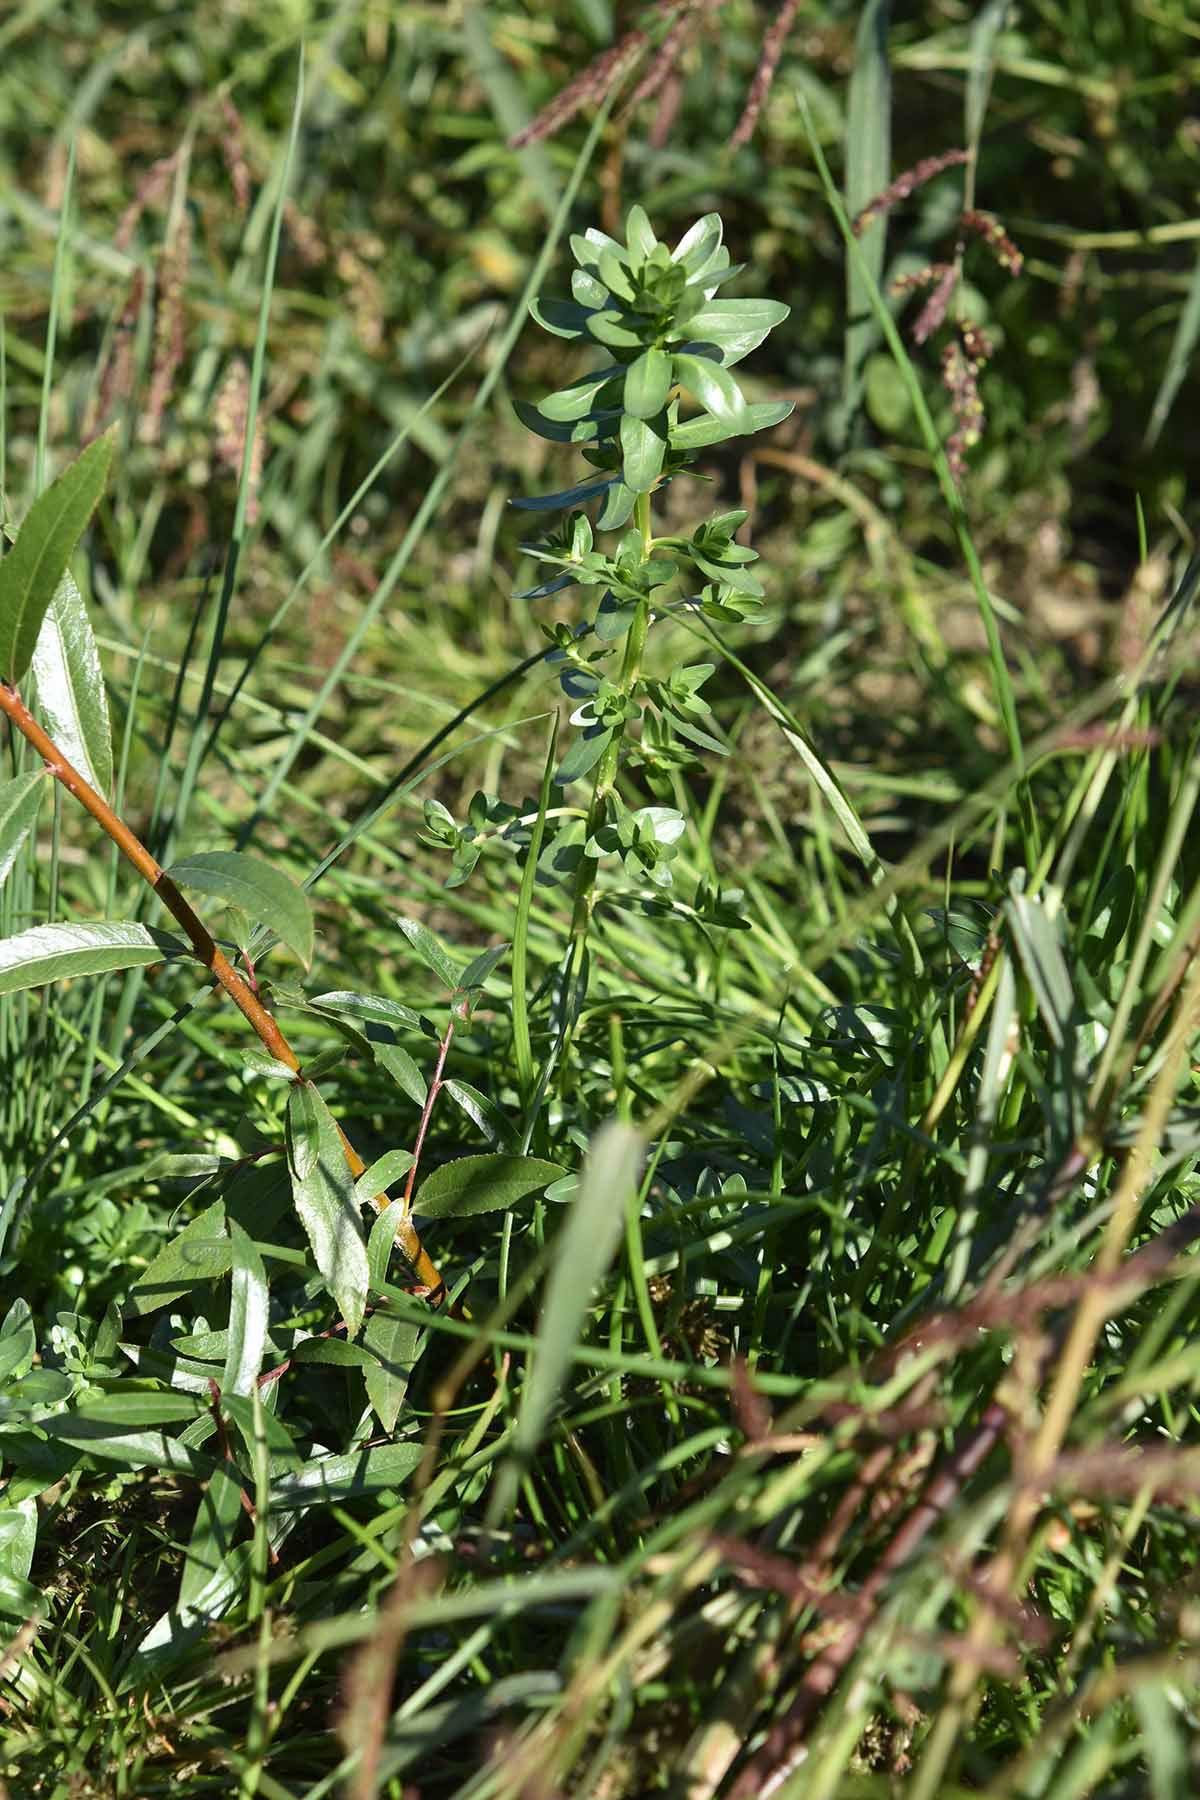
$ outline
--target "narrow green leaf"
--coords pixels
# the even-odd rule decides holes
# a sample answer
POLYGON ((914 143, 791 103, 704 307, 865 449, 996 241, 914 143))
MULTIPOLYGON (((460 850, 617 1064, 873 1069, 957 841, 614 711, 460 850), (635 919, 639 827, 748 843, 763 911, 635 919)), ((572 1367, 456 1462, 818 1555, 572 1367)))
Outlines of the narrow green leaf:
POLYGON ((494 970, 509 952, 511 945, 506 942, 485 950, 469 963, 459 976, 459 985, 464 991, 481 990, 494 970))
POLYGON ((116 426, 89 446, 33 503, 19 530, 14 545, 0 561, 0 679, 16 686, 30 666, 44 617, 105 486, 115 445, 116 426))
POLYGON ((337 990, 315 996, 309 1004, 315 1008, 324 1008, 339 1012, 347 1012, 366 1021, 398 1029, 404 1026, 420 1026, 420 1015, 412 1009, 392 1000, 380 996, 337 990))
POLYGON ((1013 941, 1032 989, 1039 1012, 1055 1047, 1062 1049, 1070 1032, 1075 1003, 1074 988, 1056 925, 1040 902, 1027 895, 1019 894, 1010 896, 1004 908, 1013 932, 1013 941))
POLYGON ((723 223, 718 213, 712 212, 703 216, 693 224, 679 241, 672 252, 672 260, 683 264, 690 278, 695 278, 704 272, 721 246, 723 233, 723 223))
POLYGON ((0 1506, 0 1610, 29 1617, 40 1597, 35 1590, 27 1596, 24 1591, 31 1570, 37 1535, 37 1501, 32 1495, 22 1500, 0 1506), (28 1607, 20 1602, 31 1599, 34 1607, 28 1607))
POLYGON ((366 1370, 366 1386, 368 1399, 386 1433, 393 1433, 417 1358, 421 1327, 414 1322, 397 1318, 383 1311, 376 1311, 367 1322, 363 1338, 364 1345, 373 1353, 373 1365, 366 1370))
POLYGON ((624 376, 624 368, 620 365, 609 365, 597 373, 587 376, 552 394, 541 401, 537 411, 547 420, 556 423, 578 420, 591 411, 603 388, 609 383, 624 376))
POLYGON ((644 208, 639 204, 635 204, 628 212, 625 223, 626 241, 630 251, 641 261, 650 256, 658 242, 644 208))
POLYGON ((88 613, 76 582, 69 572, 63 575, 43 619, 34 650, 32 666, 36 680, 38 698, 48 732, 67 759, 103 797, 111 797, 113 773, 112 735, 105 685, 97 646, 88 613))
POLYGON ((116 1462, 119 1466, 158 1468, 187 1474, 198 1480, 210 1479, 217 1464, 214 1459, 178 1439, 157 1431, 121 1431, 100 1418, 61 1413, 38 1419, 38 1429, 53 1440, 69 1444, 81 1452, 116 1462))
POLYGON ((269 1302, 265 1267, 253 1241, 237 1222, 230 1220, 229 1225, 232 1254, 232 1278, 227 1352, 221 1387, 223 1394, 249 1395, 261 1370, 267 1335, 269 1302))
POLYGON ((612 730, 602 728, 579 734, 572 742, 553 778, 556 785, 565 786, 586 774, 600 758, 613 736, 612 730))
POLYGON ((623 461, 623 478, 626 485, 636 493, 647 493, 653 488, 661 472, 667 447, 666 440, 655 431, 650 424, 627 413, 621 418, 620 439, 623 461))
MULTIPOLYGON (((403 1200, 398 1197, 384 1206, 372 1226, 368 1242, 369 1287, 377 1293, 381 1290, 386 1281, 397 1228, 407 1215, 407 1209, 403 1200)), ((410 1168, 413 1158, 406 1152, 396 1152, 390 1154, 407 1157, 410 1168)), ((361 1193, 365 1175, 355 1190, 361 1193)), ((377 1186, 376 1195, 381 1190, 377 1186)))
POLYGON ((312 961, 314 930, 310 904, 302 888, 291 877, 255 858, 240 852, 216 852, 193 855, 177 861, 165 872, 180 886, 198 891, 245 912, 251 919, 273 931, 308 968, 312 961))
MULTIPOLYGON (((360 1204, 370 1204, 391 1185, 404 1177, 412 1166, 413 1158, 411 1151, 398 1149, 386 1153, 374 1161, 355 1182, 355 1194, 360 1204)), ((372 1239, 378 1226, 378 1220, 372 1230, 372 1239)))
POLYGON ((81 924, 58 923, 32 927, 14 937, 0 941, 0 994, 35 988, 61 979, 76 978, 160 962, 168 957, 190 953, 187 945, 169 935, 132 922, 107 921, 81 924))
POLYGON ((746 435, 772 427, 787 418, 794 409, 794 402, 764 402, 746 405, 744 414, 735 425, 726 424, 709 414, 701 415, 673 428, 671 434, 672 446, 681 449, 700 448, 735 436, 746 435))
POLYGON ((289 1167, 296 1210, 311 1243, 316 1263, 352 1337, 356 1336, 364 1314, 368 1279, 367 1259, 358 1201, 339 1132, 320 1094, 307 1083, 296 1083, 290 1091, 287 1110, 289 1167))
POLYGON ((490 1144, 515 1148, 516 1135, 507 1117, 497 1104, 471 1084, 457 1078, 450 1078, 443 1083, 443 1091, 483 1133, 490 1144))
POLYGON ((406 1443, 394 1445, 376 1445, 348 1454, 328 1457, 307 1463, 300 1469, 281 1478, 272 1484, 270 1492, 270 1509, 287 1511, 314 1505, 324 1506, 399 1485, 417 1468, 423 1456, 422 1445, 406 1443))
POLYGON ((623 402, 625 412, 641 420, 648 420, 656 416, 665 406, 671 385, 671 358, 666 352, 655 347, 649 347, 630 365, 625 378, 623 402))
POLYGON ((1190 367, 1200 334, 1200 252, 1193 265, 1187 293, 1178 320, 1144 436, 1144 447, 1148 449, 1154 446, 1170 413, 1180 387, 1190 367))
POLYGON ((32 1367, 37 1348, 36 1334, 28 1303, 19 1296, 11 1304, 0 1328, 0 1382, 8 1382, 27 1374, 32 1367))
POLYGON ((995 66, 997 40, 1011 9, 1011 0, 985 0, 972 20, 968 37, 968 65, 964 101, 965 142, 969 153, 974 153, 980 140, 995 66))
POLYGON ((398 916, 395 921, 415 952, 425 964, 438 978, 448 990, 453 991, 459 984, 459 972, 432 932, 422 924, 398 916))
MULTIPOLYGON (((891 76, 888 50, 889 0, 866 0, 859 15, 846 118, 846 207, 851 219, 886 187, 890 178, 891 138, 891 76)), ((864 365, 880 334, 872 312, 871 292, 854 258, 847 262, 847 319, 844 348, 842 407, 837 427, 844 440, 861 398, 864 365)), ((868 225, 857 241, 871 282, 878 288, 883 274, 887 221, 881 216, 868 225)))
POLYGON ((199 1492, 196 1517, 183 1566, 177 1603, 179 1609, 191 1606, 210 1589, 234 1547, 234 1540, 243 1516, 243 1490, 231 1465, 219 1465, 210 1480, 199 1492))
POLYGON ((129 1317, 144 1314, 167 1304, 197 1284, 223 1277, 232 1265, 232 1245, 227 1235, 224 1201, 218 1200, 198 1214, 166 1244, 135 1283, 123 1309, 129 1317))
POLYGON ((724 424, 734 427, 739 434, 746 429, 746 402, 734 379, 721 364, 705 358, 679 352, 672 355, 674 376, 709 414, 724 424))
POLYGON ((48 771, 39 767, 0 785, 0 886, 7 878, 26 839, 35 826, 48 771))
POLYGON ((564 1176, 561 1166, 535 1158, 500 1154, 486 1154, 459 1158, 433 1171, 421 1185, 413 1202, 414 1213, 426 1218, 466 1217, 488 1212, 506 1210, 564 1176))
POLYGON ((791 308, 784 303, 765 299, 728 299, 712 301, 687 320, 687 331, 692 342, 713 344, 722 351, 723 366, 728 367, 738 362, 762 343, 773 328, 789 316, 791 308))
POLYGON ((373 1043, 371 1047, 375 1062, 386 1071, 408 1097, 420 1108, 424 1105, 427 1093, 427 1084, 413 1057, 400 1046, 387 1044, 373 1043))
MULTIPOLYGON (((556 1241, 554 1258, 537 1330, 537 1348, 523 1394, 514 1440, 515 1462, 524 1467, 540 1441, 584 1323, 594 1287, 606 1271, 623 1229, 627 1203, 635 1188, 644 1145, 639 1134, 623 1123, 609 1122, 595 1135, 585 1162, 579 1194, 556 1241)), ((509 1465, 498 1498, 506 1503, 516 1478, 516 1467, 509 1465)))

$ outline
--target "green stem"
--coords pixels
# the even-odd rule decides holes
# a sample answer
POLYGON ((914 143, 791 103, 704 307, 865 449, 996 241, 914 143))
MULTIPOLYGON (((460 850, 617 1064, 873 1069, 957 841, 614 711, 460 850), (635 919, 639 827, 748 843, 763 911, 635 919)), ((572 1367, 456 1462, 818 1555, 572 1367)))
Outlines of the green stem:
MULTIPOLYGON (((598 859, 585 854, 581 860, 576 879, 572 923, 571 981, 577 979, 582 966, 590 922, 595 905, 598 859)), ((605 822, 608 798, 615 784, 625 732, 625 721, 621 719, 598 762, 587 816, 585 844, 605 822)), ((650 617, 649 599, 639 600, 626 640, 623 659, 617 686, 621 697, 628 699, 638 683, 650 617)), ((649 492, 636 496, 635 519, 643 540, 644 553, 648 556, 652 540, 649 492)))

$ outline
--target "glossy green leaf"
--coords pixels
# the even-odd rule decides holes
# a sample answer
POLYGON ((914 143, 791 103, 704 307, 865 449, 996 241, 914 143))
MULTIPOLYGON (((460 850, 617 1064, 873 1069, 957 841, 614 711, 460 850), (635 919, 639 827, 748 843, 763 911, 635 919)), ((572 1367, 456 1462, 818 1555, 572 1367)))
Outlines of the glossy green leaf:
POLYGON ((11 1382, 27 1374, 32 1367, 37 1348, 36 1334, 28 1303, 19 1296, 11 1304, 0 1327, 0 1382, 11 1382))
POLYGON ((459 971, 431 931, 419 922, 397 916, 396 923, 416 954, 438 978, 448 990, 453 991, 459 986, 459 971))
POLYGON ((616 481, 611 485, 596 521, 596 528, 601 531, 616 530, 626 524, 633 511, 636 499, 635 492, 622 481, 616 481))
POLYGON ((198 1283, 218 1279, 227 1273, 232 1265, 232 1246, 227 1235, 224 1201, 218 1200, 198 1214, 166 1244, 135 1283, 124 1307, 125 1313, 135 1316, 157 1309, 183 1294, 198 1283))
POLYGON ((231 1465, 219 1465, 211 1479, 197 1495, 196 1516, 183 1566, 178 1597, 178 1608, 190 1607, 209 1591, 234 1547, 235 1538, 244 1515, 242 1486, 231 1465))
POLYGON ((722 423, 735 427, 739 434, 747 429, 745 421, 748 409, 745 400, 732 375, 719 363, 683 352, 673 354, 672 360, 675 377, 704 409, 722 423))
POLYGON ((236 1221, 229 1221, 232 1256, 232 1275, 227 1354, 221 1384, 222 1394, 249 1395, 261 1370, 267 1337, 269 1301, 265 1268, 254 1242, 236 1221))
POLYGON ((0 785, 0 886, 8 876, 25 841, 34 827, 48 776, 45 769, 39 767, 0 785))
POLYGON ((171 865, 166 874, 181 887, 201 892, 225 904, 243 910, 252 920, 269 928, 293 951, 307 968, 312 961, 314 934, 311 906, 302 888, 291 877, 256 858, 239 852, 212 852, 186 857, 171 865))
POLYGON ((47 731, 67 759, 103 797, 111 797, 113 773, 112 736, 106 690, 96 642, 88 612, 76 582, 69 572, 63 575, 43 619, 31 663, 37 684, 38 700, 47 731))
POLYGON ((612 739, 613 730, 601 728, 588 732, 584 732, 575 737, 554 775, 555 785, 564 786, 579 779, 589 771, 599 759, 612 739))
MULTIPOLYGON (((386 1282, 398 1227, 409 1214, 402 1198, 395 1198, 382 1208, 372 1226, 368 1241, 368 1260, 370 1288, 378 1293, 386 1282)), ((409 1152, 391 1154, 408 1156, 408 1167, 413 1160, 409 1152)), ((357 1185, 356 1191, 361 1194, 365 1175, 357 1185)))
POLYGON ((190 953, 187 945, 165 933, 131 922, 108 921, 82 924, 59 923, 36 926, 0 942, 0 994, 35 988, 58 980, 82 977, 156 963, 170 956, 190 953))
POLYGON ((620 440, 623 462, 623 478, 626 485, 636 493, 647 493, 653 488, 661 472, 667 447, 666 441, 645 421, 627 414, 621 419, 620 440))
POLYGON ((359 1205, 340 1135, 328 1109, 318 1092, 307 1083, 296 1083, 289 1093, 287 1113, 288 1158, 296 1209, 310 1241, 316 1263, 352 1337, 356 1335, 363 1318, 368 1282, 368 1268, 359 1205))
POLYGON ((643 420, 648 420, 656 416, 665 406, 671 387, 671 357, 664 351, 655 347, 649 347, 630 365, 625 378, 623 402, 625 412, 643 420))
POLYGON ((711 301, 687 320, 688 336, 692 342, 714 344, 721 352, 725 368, 739 361, 761 344, 773 328, 788 317, 791 310, 785 303, 764 299, 729 299, 711 301))
POLYGON ((35 500, 18 531, 15 543, 0 560, 0 679, 16 686, 30 667, 42 623, 83 532, 104 490, 115 445, 115 426, 95 441, 35 500))
POLYGON ((610 365, 598 372, 583 378, 543 399, 537 409, 542 417, 552 422, 564 422, 578 420, 591 411, 603 388, 611 382, 624 376, 622 365, 610 365))
POLYGON ((554 511, 573 505, 583 504, 607 492, 612 485, 614 478, 607 477, 584 482, 571 488, 541 495, 513 497, 509 502, 515 509, 534 511, 554 511))
POLYGON ((366 1388, 369 1401, 386 1433, 393 1433, 417 1358, 422 1328, 412 1321, 400 1319, 382 1310, 374 1313, 367 1322, 362 1341, 372 1354, 372 1364, 366 1370, 366 1388))
POLYGON ((377 1445, 344 1455, 331 1456, 307 1463, 302 1468, 275 1481, 270 1490, 271 1510, 289 1511, 312 1505, 324 1506, 402 1484, 420 1463, 423 1453, 421 1445, 405 1443, 394 1445, 377 1445))
POLYGON ((414 1213, 426 1218, 466 1217, 493 1211, 506 1211, 565 1174, 561 1166, 535 1158, 500 1154, 486 1154, 459 1158, 433 1171, 421 1185, 413 1202, 414 1213))
POLYGON ((449 1078, 443 1084, 443 1091, 471 1120, 480 1130, 491 1144, 507 1148, 516 1146, 516 1135, 506 1115, 489 1097, 471 1084, 458 1078, 449 1078))
POLYGON ((714 256, 721 247, 723 234, 723 223, 718 213, 712 212, 700 218, 688 229, 672 251, 672 261, 682 263, 691 279, 700 276, 711 263, 714 256))
MULTIPOLYGON (((356 1197, 363 1204, 370 1204, 391 1185, 404 1177, 412 1166, 413 1158, 411 1151, 398 1149, 386 1153, 374 1161, 356 1181, 355 1186, 356 1197)), ((372 1238, 378 1226, 378 1220, 372 1230, 372 1238)))
POLYGON ((465 991, 481 990, 489 977, 511 949, 510 943, 506 942, 483 951, 464 968, 459 979, 459 987, 465 991))
POLYGON ((366 1368, 373 1366, 375 1360, 361 1344, 349 1342, 342 1337, 321 1335, 302 1340, 293 1347, 290 1353, 290 1359, 293 1364, 321 1364, 331 1366, 366 1368))
POLYGON ((339 990, 334 990, 314 997, 310 1004, 315 1008, 349 1013, 358 1019, 396 1029, 420 1026, 420 1015, 414 1010, 398 1002, 379 996, 339 990))
POLYGON ((38 1591, 31 1588, 26 1593, 37 1537, 37 1501, 32 1495, 21 1500, 0 1505, 0 1611, 27 1617, 37 1610, 40 1599, 38 1591))
POLYGON ((406 1095, 420 1108, 424 1105, 427 1093, 427 1085, 419 1067, 409 1052, 397 1045, 373 1043, 371 1047, 375 1062, 388 1073, 406 1095))
POLYGON ((610 349, 627 350, 641 348, 643 338, 623 321, 627 315, 611 309, 589 315, 587 328, 590 336, 597 342, 610 349))
POLYGON ((675 427, 671 434, 672 446, 681 449, 693 449, 770 428, 786 419, 794 409, 794 402, 761 402, 747 405, 743 415, 736 424, 727 424, 709 414, 700 415, 675 427))
POLYGON ((175 1437, 160 1431, 122 1429, 103 1417, 76 1413, 60 1413, 38 1419, 38 1429, 52 1440, 70 1445, 78 1451, 128 1467, 156 1468, 187 1474, 198 1480, 209 1480, 218 1464, 213 1458, 175 1437))

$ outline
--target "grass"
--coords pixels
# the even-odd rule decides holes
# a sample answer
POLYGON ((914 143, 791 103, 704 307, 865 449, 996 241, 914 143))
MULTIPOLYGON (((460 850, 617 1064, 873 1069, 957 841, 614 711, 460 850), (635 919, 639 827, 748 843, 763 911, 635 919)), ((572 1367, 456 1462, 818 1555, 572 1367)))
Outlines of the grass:
MULTIPOLYGON (((118 423, 114 477, 75 569, 98 642, 112 720, 114 805, 161 862, 235 849, 304 884, 317 928, 312 966, 201 894, 195 904, 253 975, 336 1120, 396 1197, 423 1126, 416 1215, 450 1297, 436 1307, 392 1244, 394 1212, 364 1238, 371 1314, 351 1333, 304 1227, 303 1143, 326 1128, 256 1056, 244 1020, 179 961, 0 995, 0 1460, 0 1777, 11 1796, 225 1795, 468 1796, 1183 1796, 1195 1788, 1200 1667, 1195 1548, 1197 876, 1194 585, 1195 27, 1182 0, 1132 7, 909 8, 881 40, 827 0, 803 11, 749 142, 728 152, 760 51, 765 11, 740 0, 716 10, 657 100, 510 151, 504 143, 633 20, 606 6, 195 8, 186 22, 76 1, 0 23, 3 488, 12 525, 92 435, 118 423), (787 298, 792 315, 744 365, 748 397, 796 399, 794 417, 655 496, 664 532, 746 506, 767 604, 746 624, 669 611, 646 637, 650 677, 701 658, 728 757, 679 768, 626 762, 624 803, 676 807, 686 823, 668 895, 602 870, 579 1017, 562 1031, 572 892, 532 877, 558 808, 588 801, 548 780, 571 738, 539 629, 564 603, 510 598, 542 578, 510 503, 578 480, 573 449, 532 439, 512 414, 584 366, 526 318, 524 294, 566 289, 566 231, 619 223, 635 200, 668 237, 715 205, 745 273, 733 291, 787 298), (971 203, 999 217, 1026 260, 1016 276, 967 239, 952 312, 923 346, 887 284, 957 255, 958 216, 971 203), (979 137, 977 166, 945 169, 856 241, 837 198, 979 137), (976 375, 985 421, 958 480, 945 454, 967 415, 940 362, 963 317, 994 339, 976 375), (463 886, 428 839, 429 801, 488 834, 463 886), (532 858, 478 808, 477 793, 518 806, 532 858), (473 957, 503 943, 506 956, 458 990, 473 957), (492 1210, 468 1210, 481 1156, 492 1210)), ((62 792, 0 886, 0 940, 49 919, 167 921, 62 792)), ((38 766, 15 733, 5 746, 5 783, 38 766)))

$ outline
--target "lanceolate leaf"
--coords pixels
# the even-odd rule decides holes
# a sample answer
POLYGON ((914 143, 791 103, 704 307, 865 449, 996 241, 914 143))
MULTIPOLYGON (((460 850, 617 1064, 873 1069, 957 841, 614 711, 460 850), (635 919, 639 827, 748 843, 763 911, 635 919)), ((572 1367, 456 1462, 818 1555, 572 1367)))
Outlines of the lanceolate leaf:
POLYGON ((282 1477, 271 1486, 270 1501, 271 1509, 290 1510, 310 1505, 328 1505, 399 1484, 420 1464, 424 1451, 419 1443, 367 1446, 355 1452, 317 1459, 282 1477))
POLYGON ((789 316, 790 308, 784 303, 765 299, 713 300, 687 320, 687 328, 693 342, 712 344, 722 350, 724 366, 728 367, 740 360, 761 344, 772 329, 789 316))
POLYGON ((37 768, 0 786, 0 886, 4 882, 36 821, 47 776, 45 769, 37 768))
POLYGON ((459 985, 459 972, 434 935, 428 928, 416 921, 398 917, 395 921, 417 955, 449 990, 454 991, 459 985))
POLYGON ((350 1338, 354 1338, 362 1322, 368 1283, 368 1264, 354 1182, 335 1123, 320 1095, 308 1083, 296 1083, 290 1092, 287 1112, 289 1165, 297 1213, 310 1240, 316 1263, 345 1321, 350 1338))
POLYGON ((625 411, 642 420, 649 420, 661 411, 666 402, 671 386, 671 358, 665 351, 652 347, 647 349, 630 366, 626 374, 623 396, 625 411))
POLYGON ((624 483, 636 493, 650 492, 662 470, 667 445, 664 439, 644 420, 626 414, 621 420, 620 437, 623 460, 624 483))
POLYGON ((733 378, 722 365, 708 359, 684 353, 675 353, 672 359, 675 377, 709 413, 725 424, 735 425, 739 432, 744 428, 744 419, 747 409, 744 397, 733 378))
POLYGON ((539 410, 544 419, 554 422, 564 422, 579 419, 589 412, 601 390, 611 381, 624 375, 621 365, 613 365, 582 379, 550 395, 541 402, 539 410))
POLYGON ((249 1395, 260 1371, 267 1337, 268 1315, 268 1290, 264 1266, 254 1242, 234 1220, 229 1222, 233 1259, 227 1356, 221 1385, 223 1394, 249 1395))
POLYGON ((559 1165, 531 1157, 490 1154, 459 1158, 433 1171, 421 1186, 413 1204, 414 1213, 427 1218, 463 1217, 494 1211, 505 1211, 563 1176, 565 1172, 559 1165))
POLYGON ((138 923, 110 921, 80 924, 58 923, 33 927, 9 939, 0 940, 0 995, 38 987, 60 979, 92 975, 164 961, 167 956, 188 954, 188 946, 168 934, 152 930, 138 923))
POLYGON ((103 797, 111 796, 113 771, 111 728, 105 687, 96 642, 86 608, 76 582, 69 572, 64 574, 43 619, 31 664, 37 683, 38 698, 49 734, 69 761, 103 797))
POLYGON ((745 435, 772 427, 787 418, 794 409, 794 402, 764 402, 748 405, 737 423, 728 424, 708 414, 689 420, 671 430, 671 440, 674 447, 682 449, 698 448, 721 441, 733 436, 745 435))
MULTIPOLYGON (((594 1286, 607 1269, 623 1227, 628 1200, 636 1186, 643 1145, 639 1135, 627 1125, 613 1122, 602 1127, 590 1146, 579 1191, 558 1238, 537 1329, 537 1350, 524 1389, 514 1442, 515 1456, 522 1459, 531 1455, 540 1440, 584 1325, 594 1286)), ((505 1477, 510 1493, 516 1488, 517 1469, 510 1464, 505 1477)))
POLYGON ((85 450, 33 504, 19 530, 14 545, 0 560, 0 678, 11 685, 18 684, 30 666, 42 622, 80 538, 105 487, 115 443, 115 426, 85 450))
POLYGON ((180 887, 191 888, 244 911, 255 922, 268 926, 307 966, 311 965, 314 933, 310 904, 302 889, 290 877, 251 856, 236 852, 217 852, 194 855, 177 861, 166 872, 180 887))
POLYGON ((421 1329, 414 1321, 400 1319, 378 1310, 368 1321, 364 1333, 364 1345, 373 1355, 365 1377, 368 1398, 385 1432, 393 1431, 406 1394, 411 1373, 416 1361, 421 1329))

